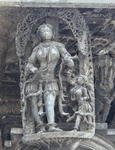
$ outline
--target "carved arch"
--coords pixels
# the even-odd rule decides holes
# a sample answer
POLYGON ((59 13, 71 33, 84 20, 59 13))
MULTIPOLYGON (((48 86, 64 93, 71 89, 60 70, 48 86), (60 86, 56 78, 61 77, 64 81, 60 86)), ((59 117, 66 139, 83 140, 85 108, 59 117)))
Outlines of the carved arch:
MULTIPOLYGON (((21 97, 22 95, 23 84, 25 80, 25 78, 24 78, 26 59, 27 59, 25 54, 27 53, 27 46, 30 40, 31 33, 34 26, 35 25, 37 24, 39 27, 40 23, 41 22, 39 21, 48 16, 49 17, 58 18, 62 20, 67 24, 69 28, 72 32, 74 37, 77 42, 79 51, 80 63, 80 74, 83 74, 87 76, 88 78, 88 83, 89 81, 92 85, 93 83, 93 74, 92 59, 92 55, 90 43, 90 37, 88 28, 83 17, 80 13, 78 9, 62 8, 31 8, 33 9, 28 9, 25 11, 25 15, 26 17, 22 20, 21 20, 17 26, 16 46, 17 54, 17 55, 19 58, 20 74, 21 72, 20 79, 20 83, 21 97)), ((29 122, 23 124, 24 127, 28 127, 27 132, 29 133, 33 133, 34 127, 33 118, 27 121, 29 122), (31 128, 31 132, 30 130, 31 128)), ((93 97, 94 99, 94 89, 93 89, 91 94, 93 97)), ((27 115, 30 116, 32 115, 27 115)))
POLYGON ((89 67, 88 69, 83 71, 84 75, 87 71, 87 75, 89 75, 91 79, 92 77, 93 70, 92 65, 92 56, 90 42, 90 38, 89 31, 84 18, 83 17, 80 13, 78 9, 60 8, 35 8, 33 9, 29 9, 25 12, 25 16, 27 16, 22 20, 21 20, 17 26, 16 46, 17 54, 19 58, 21 75, 21 79, 23 78, 24 70, 24 63, 26 63, 22 61, 22 57, 23 58, 25 54, 25 50, 27 45, 27 43, 30 39, 30 35, 33 27, 37 23, 39 27, 39 21, 43 18, 48 17, 46 16, 58 18, 63 20, 68 26, 72 32, 74 37, 78 43, 78 48, 80 52, 83 56, 81 56, 87 59, 84 64, 88 65, 89 67))

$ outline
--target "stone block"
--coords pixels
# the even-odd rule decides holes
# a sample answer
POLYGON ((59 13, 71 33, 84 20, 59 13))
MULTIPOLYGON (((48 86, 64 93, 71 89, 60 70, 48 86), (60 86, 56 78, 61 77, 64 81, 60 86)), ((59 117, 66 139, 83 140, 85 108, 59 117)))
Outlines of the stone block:
POLYGON ((107 131, 107 135, 115 135, 115 129, 108 129, 107 131))
POLYGON ((62 7, 77 8, 115 8, 115 1, 111 0, 100 0, 102 1, 98 0, 94 1, 95 0, 81 0, 83 1, 79 0, 50 0, 52 1, 48 0, 43 0, 45 1, 41 0, 0 0, 0 6, 5 6, 12 7, 10 6, 19 7, 62 7))
POLYGON ((107 130, 108 126, 107 123, 96 123, 96 130, 107 130))

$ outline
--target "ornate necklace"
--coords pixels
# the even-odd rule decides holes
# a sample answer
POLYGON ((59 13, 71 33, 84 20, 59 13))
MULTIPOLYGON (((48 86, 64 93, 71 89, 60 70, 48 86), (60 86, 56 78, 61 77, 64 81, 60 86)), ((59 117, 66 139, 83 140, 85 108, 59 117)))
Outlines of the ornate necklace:
POLYGON ((47 55, 46 53, 47 57, 47 64, 49 67, 49 62, 53 61, 51 59, 51 55, 50 51, 51 53, 50 49, 51 51, 51 46, 52 42, 50 41, 46 43, 41 43, 42 46, 47 49, 47 55))
POLYGON ((42 46, 46 48, 46 47, 50 47, 51 43, 51 40, 50 42, 44 43, 42 43, 42 46))

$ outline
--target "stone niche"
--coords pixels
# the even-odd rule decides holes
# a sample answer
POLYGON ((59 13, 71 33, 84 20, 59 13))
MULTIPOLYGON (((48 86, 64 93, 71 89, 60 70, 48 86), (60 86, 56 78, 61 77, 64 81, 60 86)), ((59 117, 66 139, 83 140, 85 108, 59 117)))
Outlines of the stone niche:
MULTIPOLYGON (((5 29, 1 37, 1 59, 4 55, 4 61, 2 58, 1 62, 4 62, 1 70, 1 98, 1 117, 1 124, 4 121, 5 126, 1 128, 4 130, 1 133, 1 145, 3 145, 5 149, 12 150, 16 149, 21 150, 25 149, 30 150, 32 149, 71 150, 79 149, 77 150, 92 149, 97 150, 101 149, 108 150, 114 150, 114 129, 108 129, 107 122, 111 128, 114 128, 114 119, 112 120, 114 116, 112 111, 114 108, 114 37, 114 9, 95 9, 91 8, 89 9, 72 7, 69 9, 65 3, 66 8, 62 8, 62 3, 58 3, 58 7, 49 7, 48 3, 44 3, 45 7, 39 5, 39 8, 32 7, 31 2, 27 3, 23 2, 23 6, 29 6, 29 8, 1 8, 1 16, 4 17, 8 25, 2 20, 1 23, 2 29, 5 29), (50 132, 47 125, 48 123, 47 119, 46 106, 41 107, 41 103, 36 104, 42 108, 38 113, 43 116, 46 132, 41 132, 36 128, 37 124, 33 116, 29 99, 33 96, 30 94, 38 94, 37 91, 31 92, 24 96, 24 89, 25 83, 32 77, 31 73, 27 79, 25 75, 26 67, 28 63, 28 59, 31 55, 35 47, 41 43, 40 35, 37 30, 39 26, 45 24, 51 24, 53 28, 53 41, 55 41, 54 45, 57 44, 65 45, 68 55, 66 56, 74 61, 74 67, 68 69, 66 65, 61 65, 61 58, 65 58, 65 54, 61 56, 59 61, 55 69, 55 76, 57 81, 61 75, 63 90, 62 94, 65 100, 60 102, 58 107, 58 94, 55 103, 55 121, 57 125, 56 129, 62 129, 63 131, 56 131, 50 132), (91 112, 86 111, 78 112, 82 106, 76 101, 79 96, 75 93, 79 87, 77 84, 77 78, 81 75, 82 80, 83 78, 87 82, 79 88, 80 88, 86 89, 88 97, 88 109, 91 105, 91 112), (88 129, 88 122, 89 124, 88 116, 90 116, 91 124, 91 128, 88 129), (75 120, 79 124, 79 128, 75 130, 75 120), (4 103, 9 105, 7 110, 6 107, 2 107, 4 103), (9 35, 7 40, 3 39, 6 35, 9 35), (3 115, 7 115, 8 120, 3 117, 3 115), (7 133, 4 134, 5 128, 7 128, 7 133), (96 116, 96 127, 95 125, 95 114, 96 116), (20 81, 20 92, 19 89, 19 79, 20 81), (21 119, 22 117, 22 129, 21 126, 21 119), (113 109, 111 109, 111 102, 112 104, 113 109), (11 90, 7 90, 9 86, 11 90), (16 123, 12 123, 14 119, 16 123), (6 138, 8 134, 10 138, 6 138), (97 132, 95 134, 95 127, 97 132), (95 103, 96 105, 96 112, 95 109, 95 103), (5 16, 3 12, 7 14, 5 16), (73 93, 69 92, 73 90, 73 93)), ((59 89, 61 89, 60 85, 59 89)), ((43 93, 42 98, 43 100, 43 93)))
POLYGON ((39 141, 39 138, 75 137, 82 138, 90 138, 94 135, 95 131, 95 119, 94 115, 95 107, 95 103, 92 58, 91 45, 89 45, 90 39, 89 31, 86 25, 85 21, 83 17, 80 13, 78 9, 65 8, 33 8, 31 9, 27 9, 25 13, 25 17, 21 20, 17 26, 16 47, 19 60, 21 76, 20 77, 20 81, 22 112, 22 120, 24 133, 23 140, 24 143, 32 141, 39 141), (53 33, 51 39, 47 38, 45 35, 50 29, 53 33), (53 60, 54 54, 57 55, 57 60, 53 60), (42 63, 41 57, 46 57, 42 63), (34 72, 35 68, 39 73, 34 72), (40 61, 38 58, 40 54, 40 61), (57 84, 58 85, 58 92, 57 89, 57 84), (48 31, 45 31, 46 28, 48 31), (81 93, 79 96, 79 92, 81 93))

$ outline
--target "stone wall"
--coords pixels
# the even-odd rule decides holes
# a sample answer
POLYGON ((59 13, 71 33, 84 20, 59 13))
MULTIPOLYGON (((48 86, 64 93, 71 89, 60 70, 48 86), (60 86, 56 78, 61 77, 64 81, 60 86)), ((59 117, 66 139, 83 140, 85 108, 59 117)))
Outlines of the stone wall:
MULTIPOLYGON (((115 136, 115 110, 115 104, 114 99, 115 95, 114 86, 115 81, 114 77, 115 67, 114 63, 115 61, 115 37, 114 33, 115 29, 115 9, 85 9, 81 8, 83 9, 79 9, 82 14, 86 20, 88 26, 91 34, 92 44, 93 61, 94 67, 95 86, 96 100, 96 122, 98 123, 103 123, 107 122, 109 127, 104 127, 100 124, 100 127, 97 127, 96 133, 100 134, 104 137, 110 141, 115 144, 114 138, 115 136)), ((0 92, 1 90, 0 97, 0 116, 1 138, 1 145, 4 145, 7 149, 15 149, 15 146, 12 148, 11 143, 15 141, 10 142, 12 139, 11 128, 21 128, 21 124, 20 101, 19 79, 19 75, 20 77, 18 59, 16 55, 15 40, 17 23, 24 17, 24 13, 27 8, 21 8, 19 7, 15 8, 11 7, 9 8, 5 7, 1 7, 0 10, 0 92)), ((17 140, 22 138, 20 132, 17 140)), ((6 5, 2 1, 1 5, 6 5)), ((11 2, 10 5, 14 5, 11 2)), ((87 2, 87 7, 89 7, 87 2)), ((18 3, 14 4, 19 5, 18 3)), ((19 130, 17 129, 16 133, 19 130)), ((113 4, 114 7, 114 1, 113 4)))

